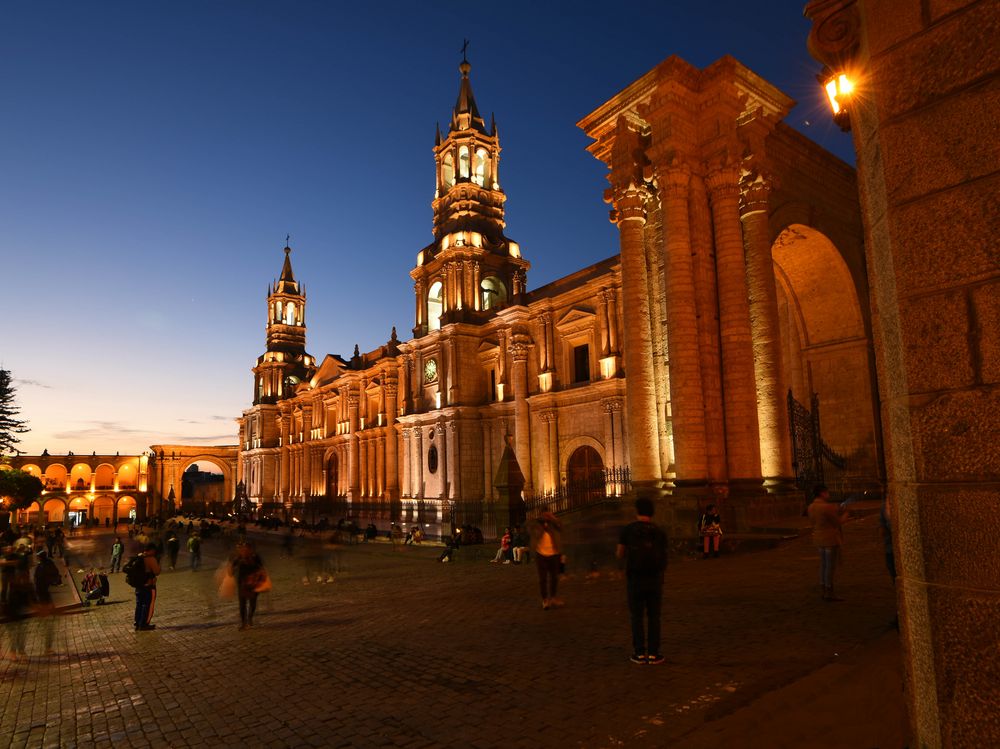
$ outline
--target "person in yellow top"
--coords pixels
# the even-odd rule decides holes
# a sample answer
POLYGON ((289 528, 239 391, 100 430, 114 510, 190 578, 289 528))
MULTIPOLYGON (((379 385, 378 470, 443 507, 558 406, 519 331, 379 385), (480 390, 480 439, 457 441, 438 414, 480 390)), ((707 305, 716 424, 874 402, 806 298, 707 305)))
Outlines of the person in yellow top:
POLYGON ((820 551, 820 576, 823 600, 830 602, 844 601, 835 595, 833 582, 835 569, 838 564, 843 537, 842 526, 849 517, 849 513, 845 511, 836 503, 830 501, 830 495, 826 486, 818 485, 813 490, 814 499, 807 509, 807 513, 813 528, 813 541, 820 551))
POLYGON ((543 609, 547 609, 551 606, 561 606, 563 602, 556 596, 562 551, 561 540, 561 525, 552 512, 543 512, 529 527, 531 538, 531 545, 535 555, 540 585, 543 609))

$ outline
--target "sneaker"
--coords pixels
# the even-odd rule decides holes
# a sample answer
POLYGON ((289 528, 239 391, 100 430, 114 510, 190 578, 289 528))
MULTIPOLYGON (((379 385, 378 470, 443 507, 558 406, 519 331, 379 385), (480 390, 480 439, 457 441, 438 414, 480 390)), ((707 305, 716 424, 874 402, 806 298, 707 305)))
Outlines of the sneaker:
POLYGON ((136 627, 136 631, 150 631, 156 629, 156 624, 147 624, 136 627))
POLYGON ((566 604, 562 599, 556 598, 550 598, 550 605, 554 607, 562 607, 566 604))
POLYGON ((633 654, 629 659, 632 663, 641 664, 647 664, 647 656, 643 654, 633 654))
POLYGON ((655 655, 650 655, 646 657, 646 663, 652 665, 659 665, 665 662, 664 656, 657 654, 655 655))
POLYGON ((542 608, 546 610, 550 608, 550 603, 549 599, 543 599, 542 604, 542 608))

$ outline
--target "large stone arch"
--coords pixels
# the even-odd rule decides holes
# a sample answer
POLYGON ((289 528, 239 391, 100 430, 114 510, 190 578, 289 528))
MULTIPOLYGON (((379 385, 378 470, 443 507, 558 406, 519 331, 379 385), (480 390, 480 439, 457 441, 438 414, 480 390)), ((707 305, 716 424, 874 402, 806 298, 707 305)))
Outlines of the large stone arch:
POLYGON ((152 510, 155 515, 168 509, 170 494, 173 489, 175 501, 180 502, 183 473, 191 464, 199 462, 209 462, 218 466, 223 476, 223 502, 229 502, 234 498, 238 472, 237 460, 238 454, 238 446, 196 446, 174 445, 153 445, 151 448, 154 455, 155 469, 152 510))
POLYGON ((595 449, 605 467, 609 466, 604 444, 591 436, 581 435, 568 440, 560 449, 560 483, 565 484, 567 473, 567 468, 570 458, 577 449, 584 446, 588 446, 595 449))
POLYGON ((842 478, 846 483, 876 481, 878 477, 877 412, 873 385, 872 346, 856 279, 841 251, 828 236, 816 228, 799 223, 790 223, 777 233, 771 248, 775 275, 782 351, 783 391, 791 389, 796 399, 808 406, 812 392, 820 396, 822 438, 836 451, 847 458, 848 463, 842 478))

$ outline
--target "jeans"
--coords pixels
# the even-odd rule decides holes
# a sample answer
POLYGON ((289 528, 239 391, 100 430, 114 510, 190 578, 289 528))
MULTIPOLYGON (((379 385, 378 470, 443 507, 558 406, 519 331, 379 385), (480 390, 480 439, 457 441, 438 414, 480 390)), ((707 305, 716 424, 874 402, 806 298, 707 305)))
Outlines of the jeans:
POLYGON ((257 593, 246 596, 242 595, 239 596, 239 606, 241 623, 246 624, 252 624, 254 614, 256 609, 257 599, 257 593))
POLYGON ((140 627, 148 625, 152 618, 154 611, 156 592, 156 588, 144 587, 135 589, 136 598, 135 621, 135 626, 140 627))
POLYGON ((196 571, 200 566, 201 560, 201 556, 200 552, 192 552, 190 556, 190 567, 192 571, 196 571))
POLYGON ((560 564, 560 554, 548 556, 536 553, 536 564, 539 576, 541 597, 544 600, 556 597, 560 564))
POLYGON ((113 555, 111 559, 111 572, 113 573, 121 570, 121 555, 113 555))
POLYGON ((833 588, 833 583, 834 571, 839 557, 840 547, 838 546, 819 547, 820 557, 820 579, 822 587, 833 588))
POLYGON ((661 633, 660 620, 663 577, 658 575, 653 577, 630 577, 627 582, 627 592, 631 623, 634 654, 659 655, 661 633), (645 625, 648 618, 648 637, 646 636, 645 625))

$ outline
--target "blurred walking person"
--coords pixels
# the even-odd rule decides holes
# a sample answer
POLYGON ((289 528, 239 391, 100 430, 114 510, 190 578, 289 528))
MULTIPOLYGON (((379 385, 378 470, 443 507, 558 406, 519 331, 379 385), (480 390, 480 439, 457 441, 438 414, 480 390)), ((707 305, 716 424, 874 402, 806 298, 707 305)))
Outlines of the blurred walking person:
POLYGON ((667 537, 663 530, 652 522, 655 506, 651 498, 639 497, 635 503, 637 519, 622 530, 616 552, 617 558, 625 560, 626 566, 627 594, 633 641, 633 653, 630 659, 633 663, 657 665, 664 662, 660 649, 661 630, 660 619, 664 573, 667 563, 667 537))
POLYGON ((562 553, 561 534, 561 526, 552 512, 544 512, 530 526, 531 544, 536 560, 543 609, 562 605, 562 599, 556 598, 562 553))
POLYGON ((38 552, 39 561, 33 574, 37 616, 41 619, 44 636, 45 655, 53 654, 54 626, 55 608, 50 588, 63 585, 62 576, 55 564, 45 551, 38 552))
POLYGON ((236 581, 239 603, 240 621, 239 629, 243 630, 252 626, 257 603, 258 589, 266 577, 261 558, 255 551, 252 542, 245 542, 238 545, 231 563, 231 572, 236 581))
POLYGON ((813 541, 820 551, 820 578, 823 600, 829 602, 839 602, 845 600, 834 593, 834 572, 839 563, 843 536, 842 527, 850 515, 837 504, 830 501, 830 495, 826 486, 818 485, 813 490, 814 499, 808 508, 808 516, 813 528, 813 541))
POLYGON ((188 537, 187 546, 189 552, 190 566, 191 571, 197 571, 201 564, 201 538, 199 533, 195 532, 188 537))

